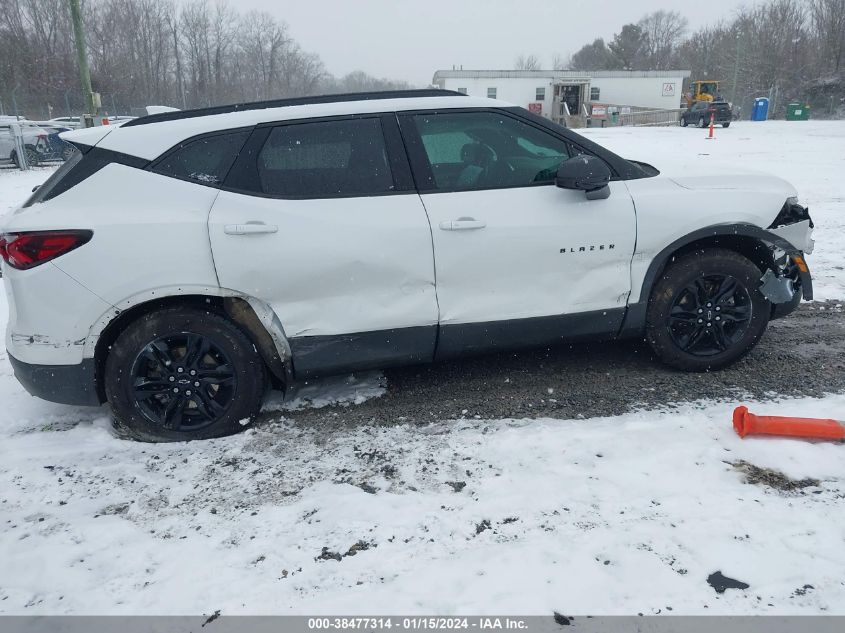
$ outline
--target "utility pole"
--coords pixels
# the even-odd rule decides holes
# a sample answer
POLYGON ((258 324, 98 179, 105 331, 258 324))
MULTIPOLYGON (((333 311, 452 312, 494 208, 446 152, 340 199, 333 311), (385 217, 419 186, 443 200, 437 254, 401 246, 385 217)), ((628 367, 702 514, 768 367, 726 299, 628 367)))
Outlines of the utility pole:
POLYGON ((83 22, 80 6, 80 0, 68 0, 69 4, 74 33, 80 75, 86 112, 83 114, 90 115, 84 117, 86 127, 93 127, 93 118, 96 113, 96 108, 91 84, 83 22))
POLYGON ((736 54, 733 80, 732 93, 732 100, 734 104, 738 104, 737 94, 739 63, 742 51, 742 33, 738 32, 736 36, 736 54))

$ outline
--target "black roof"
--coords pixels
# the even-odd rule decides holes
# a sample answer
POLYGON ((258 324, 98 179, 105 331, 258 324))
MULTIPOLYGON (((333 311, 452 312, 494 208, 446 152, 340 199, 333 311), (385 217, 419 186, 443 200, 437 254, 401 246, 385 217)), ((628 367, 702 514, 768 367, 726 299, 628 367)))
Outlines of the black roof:
POLYGON ((355 101, 424 97, 467 96, 462 93, 450 90, 436 89, 416 89, 410 90, 367 92, 323 95, 243 103, 168 112, 140 117, 124 123, 121 127, 129 127, 153 123, 244 111, 290 106, 355 101))

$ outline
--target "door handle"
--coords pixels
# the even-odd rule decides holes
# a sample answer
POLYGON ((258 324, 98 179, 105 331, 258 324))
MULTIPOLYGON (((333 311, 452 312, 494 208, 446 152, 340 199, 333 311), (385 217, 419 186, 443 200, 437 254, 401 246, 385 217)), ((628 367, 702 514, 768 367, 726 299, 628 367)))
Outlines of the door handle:
POLYGON ((224 234, 233 235, 269 234, 278 232, 278 226, 274 225, 270 225, 260 222, 251 221, 244 224, 228 224, 224 226, 224 234))
POLYGON ((438 227, 442 230, 456 231, 457 230, 472 230, 481 229, 486 227, 486 222, 477 220, 470 217, 461 217, 455 220, 441 222, 438 227))

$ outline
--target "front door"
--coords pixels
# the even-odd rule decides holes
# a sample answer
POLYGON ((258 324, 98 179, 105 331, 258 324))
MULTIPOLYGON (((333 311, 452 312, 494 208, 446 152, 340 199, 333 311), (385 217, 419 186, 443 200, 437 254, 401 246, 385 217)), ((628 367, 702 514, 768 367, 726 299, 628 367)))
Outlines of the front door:
MULTIPOLYGON (((389 149, 383 133, 382 117, 375 115, 318 121, 296 121, 258 129, 249 140, 225 184, 210 213, 209 233, 220 286, 252 295, 270 305, 281 322, 291 346, 294 369, 298 374, 342 371, 348 368, 379 367, 395 363, 432 360, 436 335, 437 314, 431 234, 425 211, 411 181, 404 153, 389 149), (407 178, 400 177, 403 163, 407 178)), ((401 148, 394 115, 384 124, 392 127, 401 148)))
POLYGON ((630 290, 630 266, 636 239, 635 208, 624 181, 610 182, 611 195, 605 200, 587 200, 583 192, 555 187, 554 178, 559 164, 582 150, 567 141, 504 112, 494 111, 420 113, 400 118, 433 234, 441 330, 437 353, 442 356, 484 348, 499 348, 538 343, 594 332, 614 332, 621 323, 630 290))

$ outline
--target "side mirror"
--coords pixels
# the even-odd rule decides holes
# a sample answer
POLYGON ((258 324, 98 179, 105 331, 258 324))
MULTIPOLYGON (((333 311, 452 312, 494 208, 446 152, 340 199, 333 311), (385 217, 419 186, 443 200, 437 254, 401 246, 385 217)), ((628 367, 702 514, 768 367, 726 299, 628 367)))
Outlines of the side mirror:
POLYGON ((597 157, 582 154, 574 157, 562 163, 559 167, 555 179, 555 183, 558 187, 585 191, 588 200, 609 198, 610 191, 608 186, 612 173, 606 163, 597 157))

